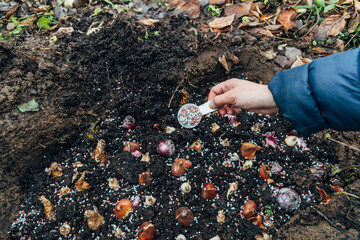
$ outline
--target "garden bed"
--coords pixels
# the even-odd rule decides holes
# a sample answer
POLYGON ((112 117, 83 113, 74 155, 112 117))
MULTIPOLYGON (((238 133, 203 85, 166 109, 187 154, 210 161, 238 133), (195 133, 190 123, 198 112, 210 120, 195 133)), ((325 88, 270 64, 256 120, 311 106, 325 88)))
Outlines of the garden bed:
MULTIPOLYGON (((65 28, 71 26, 76 30, 69 36, 64 36, 57 47, 47 48, 44 38, 36 39, 38 49, 34 48, 31 39, 24 38, 21 46, 2 43, 3 56, 1 77, 6 80, 6 87, 20 86, 6 92, 9 101, 2 108, 6 129, 3 134, 4 160, 2 167, 6 206, 1 206, 8 219, 1 220, 11 225, 8 237, 12 239, 60 238, 59 227, 66 223, 72 228, 68 239, 113 239, 119 228, 125 235, 124 239, 136 239, 141 224, 149 220, 156 227, 156 239, 174 239, 180 232, 188 239, 209 239, 217 235, 222 239, 252 239, 263 231, 278 239, 324 238, 329 239, 341 238, 356 239, 359 235, 359 222, 353 216, 358 210, 358 199, 339 194, 334 196, 335 190, 330 186, 342 186, 350 193, 359 195, 357 176, 350 167, 325 181, 317 180, 308 170, 314 165, 322 165, 330 171, 335 166, 344 166, 342 160, 346 157, 350 166, 356 165, 357 155, 346 148, 340 149, 325 138, 322 133, 305 140, 308 146, 288 147, 284 141, 286 137, 294 134, 292 125, 280 115, 270 117, 244 112, 237 116, 237 126, 215 113, 203 119, 199 126, 191 130, 181 128, 176 118, 182 96, 179 90, 188 92, 188 101, 197 104, 205 103, 208 90, 217 83, 232 77, 245 78, 266 84, 280 67, 257 53, 285 43, 281 40, 270 43, 258 35, 253 36, 239 29, 222 36, 197 34, 189 27, 200 28, 199 23, 176 17, 163 21, 153 28, 139 25, 133 17, 121 17, 116 19, 95 35, 87 36, 83 34, 91 26, 91 21, 72 18, 63 23, 65 28), (275 196, 280 187, 291 187, 301 196, 301 204, 298 210, 288 212, 278 207, 275 196), (243 164, 245 160, 240 153, 240 147, 247 141, 262 147, 256 154, 252 167, 246 170, 241 169, 237 160, 228 165, 229 154, 238 153, 243 164), (120 220, 114 216, 114 205, 124 197, 132 201, 136 196, 140 197, 140 203, 127 218, 120 220), (241 213, 244 205, 249 200, 254 201, 262 218, 263 229, 243 217, 241 213), (104 223, 98 230, 90 231, 83 213, 95 206, 104 217, 104 223), (91 156, 99 139, 105 139, 110 162, 101 167, 91 156), (182 227, 175 219, 175 211, 180 207, 189 207, 196 219, 189 227, 182 227), (272 176, 273 182, 268 182, 259 176, 259 167, 264 164, 271 164, 276 162, 283 168, 283 172, 272 176), (171 139, 176 145, 176 154, 169 158, 161 157, 155 149, 161 139, 171 139), (151 160, 147 163, 122 150, 126 141, 138 141, 142 155, 149 152, 151 160), (175 158, 188 158, 193 163, 181 178, 175 177, 170 170, 175 158), (33 98, 40 103, 40 112, 20 114, 13 107, 25 100, 33 98), (238 57, 239 61, 228 74, 218 62, 218 58, 230 53, 238 57), (74 171, 81 173, 89 171, 84 177, 91 187, 82 192, 75 190, 74 171), (217 187, 216 199, 208 200, 201 198, 201 188, 208 181, 217 187), (53 204, 56 220, 45 219, 43 206, 39 198, 42 194, 53 204), (44 171, 54 161, 65 167, 61 177, 53 177, 44 171), (138 125, 132 132, 120 126, 126 115, 134 116, 138 125), (279 143, 275 149, 266 146, 264 134, 274 131, 279 143), (138 175, 145 171, 152 171, 151 181, 144 185, 138 184, 138 175), (178 188, 188 179, 192 188, 190 193, 184 194, 178 188), (117 178, 121 186, 118 190, 109 189, 109 178, 117 178), (333 197, 326 206, 316 186, 333 197), (155 206, 144 206, 145 197, 150 195, 156 198, 155 206), (237 182, 239 188, 227 198, 227 192, 231 182, 237 182), (199 140, 203 147, 202 151, 190 150, 189 145, 199 140), (89 138, 89 126, 98 120, 98 131, 90 131, 94 138, 89 138), (219 210, 224 210, 225 222, 220 224, 216 218, 219 210), (59 195, 60 188, 67 186, 72 190, 68 195, 59 195), (34 70, 28 57, 35 57, 39 69, 34 70), (163 131, 166 126, 176 127, 170 135, 163 131), (230 146, 224 146, 219 143, 227 137, 230 146), (221 128, 213 133, 211 128, 216 123, 221 128), (316 210, 325 215, 335 226, 326 221, 316 210), (84 166, 76 168, 75 162, 81 162, 84 166), (257 123, 260 129, 253 130, 257 123), (150 33, 149 39, 143 38, 150 33)), ((309 56, 306 45, 288 41, 289 46, 296 46, 309 56)), ((113 17, 105 14, 102 18, 110 22, 113 17)), ((343 140, 353 142, 355 134, 343 140)))

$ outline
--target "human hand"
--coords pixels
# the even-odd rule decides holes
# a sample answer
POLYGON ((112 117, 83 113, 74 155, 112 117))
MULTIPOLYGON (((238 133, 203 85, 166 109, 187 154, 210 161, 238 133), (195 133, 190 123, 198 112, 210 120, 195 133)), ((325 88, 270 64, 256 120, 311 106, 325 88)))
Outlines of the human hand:
POLYGON ((230 79, 219 84, 212 88, 208 96, 208 100, 214 100, 210 103, 210 107, 214 109, 218 108, 219 113, 223 115, 228 114, 235 115, 239 113, 243 110, 247 110, 262 114, 274 114, 278 112, 278 108, 275 102, 272 94, 269 89, 267 85, 262 85, 248 81, 239 79, 230 79))

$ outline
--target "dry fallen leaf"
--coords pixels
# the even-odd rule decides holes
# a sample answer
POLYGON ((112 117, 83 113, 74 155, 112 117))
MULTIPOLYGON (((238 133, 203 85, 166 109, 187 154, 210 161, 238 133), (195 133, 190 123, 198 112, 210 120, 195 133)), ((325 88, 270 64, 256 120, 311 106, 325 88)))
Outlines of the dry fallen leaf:
POLYGON ((38 18, 36 14, 34 14, 30 16, 24 20, 19 23, 22 25, 24 25, 28 27, 32 26, 37 20, 38 18))
POLYGON ((155 23, 159 22, 159 21, 158 19, 154 19, 148 18, 150 19, 142 19, 138 21, 140 23, 146 26, 150 26, 155 27, 155 23))
POLYGON ((308 58, 297 58, 297 59, 291 66, 291 68, 297 67, 303 65, 307 63, 311 63, 309 62, 313 61, 308 58))
POLYGON ((254 17, 249 17, 248 21, 247 21, 240 23, 240 25, 238 27, 239 29, 245 27, 251 27, 258 26, 264 24, 264 22, 260 23, 258 18, 254 17))
POLYGON ((216 5, 220 6, 230 2, 229 0, 209 0, 208 5, 216 5))
POLYGON ((252 2, 245 2, 243 3, 226 6, 224 10, 226 16, 230 16, 234 14, 235 14, 235 18, 239 18, 243 16, 249 15, 249 13, 251 6, 252 2))
POLYGON ((330 186, 335 190, 333 191, 339 192, 343 192, 344 190, 342 187, 338 186, 330 186))
POLYGON ((331 55, 339 52, 331 48, 323 47, 315 47, 313 48, 312 49, 313 53, 315 53, 325 55, 331 55))
POLYGON ((15 14, 17 10, 20 5, 21 4, 16 4, 18 5, 13 6, 5 15, 4 19, 8 19, 9 18, 14 14, 15 14))
POLYGON ((199 17, 200 15, 200 2, 197 0, 190 0, 186 2, 187 1, 179 0, 174 0, 170 3, 169 8, 177 7, 171 12, 168 12, 172 15, 177 15, 182 14, 187 16, 191 19, 195 19, 199 17))
POLYGON ((346 19, 350 17, 350 15, 346 12, 345 11, 343 15, 332 15, 328 17, 321 23, 319 27, 314 30, 315 36, 315 40, 318 41, 326 41, 328 38, 328 36, 335 36, 339 34, 344 28, 346 24, 346 19))
POLYGON ((270 60, 275 58, 277 54, 277 52, 273 52, 275 51, 271 48, 272 49, 268 49, 270 50, 263 52, 264 51, 260 51, 259 55, 260 53, 260 55, 265 57, 270 60))
POLYGON ((355 11, 352 16, 352 17, 349 22, 348 25, 348 32, 350 33, 354 33, 359 25, 360 23, 360 13, 359 15, 357 11, 355 11))
POLYGON ((279 17, 278 15, 277 21, 283 26, 285 30, 289 30, 296 26, 296 22, 297 14, 295 9, 291 8, 287 9, 286 9, 280 12, 279 17))
POLYGON ((251 29, 251 32, 256 34, 260 34, 270 38, 274 38, 274 35, 268 30, 264 28, 253 28, 255 29, 251 29))
POLYGON ((246 159, 253 159, 255 156, 257 150, 263 149, 261 147, 251 143, 247 142, 246 142, 242 144, 241 149, 241 155, 246 159))
POLYGON ((216 18, 208 24, 211 29, 221 29, 232 25, 233 20, 234 22, 235 14, 233 14, 233 15, 225 17, 216 18))

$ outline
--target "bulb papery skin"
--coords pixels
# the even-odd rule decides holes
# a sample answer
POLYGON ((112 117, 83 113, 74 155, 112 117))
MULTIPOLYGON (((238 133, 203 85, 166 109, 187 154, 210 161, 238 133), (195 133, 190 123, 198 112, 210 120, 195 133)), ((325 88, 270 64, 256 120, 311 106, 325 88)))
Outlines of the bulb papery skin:
POLYGON ((176 210, 175 215, 175 219, 184 226, 187 227, 191 225, 191 224, 194 220, 194 216, 192 212, 189 208, 185 207, 180 207, 180 208, 176 210))
POLYGON ((123 121, 122 126, 123 127, 128 130, 134 130, 136 126, 136 122, 135 118, 129 115, 125 116, 125 117, 123 121))
POLYGON ((175 154, 175 146, 172 140, 165 139, 165 140, 160 141, 160 142, 157 147, 157 152, 161 155, 165 157, 170 157, 175 154))
POLYGON ((183 193, 189 193, 191 190, 191 185, 186 182, 182 183, 182 184, 180 188, 183 193))
POLYGON ((283 168, 282 168, 280 164, 276 162, 273 162, 270 164, 271 168, 271 172, 275 174, 277 174, 281 172, 283 168))
POLYGON ((205 183, 202 189, 201 195, 203 199, 211 200, 215 198, 216 196, 217 191, 216 190, 216 186, 214 184, 210 183, 205 183))
POLYGON ((276 199, 278 203, 282 209, 291 211, 294 210, 298 209, 301 203, 301 200, 299 196, 293 189, 287 188, 281 188, 277 194, 276 197, 276 199))
POLYGON ((310 168, 310 172, 314 175, 315 178, 320 180, 322 181, 326 181, 329 177, 327 169, 325 167, 319 166, 315 165, 317 166, 313 166, 310 168))
POLYGON ((186 238, 183 234, 179 234, 179 236, 178 234, 175 240, 186 240, 186 238))

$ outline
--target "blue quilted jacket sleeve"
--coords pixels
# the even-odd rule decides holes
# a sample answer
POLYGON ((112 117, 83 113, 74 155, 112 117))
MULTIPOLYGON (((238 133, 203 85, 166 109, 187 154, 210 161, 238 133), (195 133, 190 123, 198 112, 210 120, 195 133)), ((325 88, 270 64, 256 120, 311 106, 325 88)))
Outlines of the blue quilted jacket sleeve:
POLYGON ((317 59, 307 64, 277 73, 274 76, 269 84, 269 88, 273 95, 274 99, 282 114, 292 122, 296 130, 303 136, 307 136, 323 129, 330 128, 341 131, 360 130, 360 48, 317 59))

